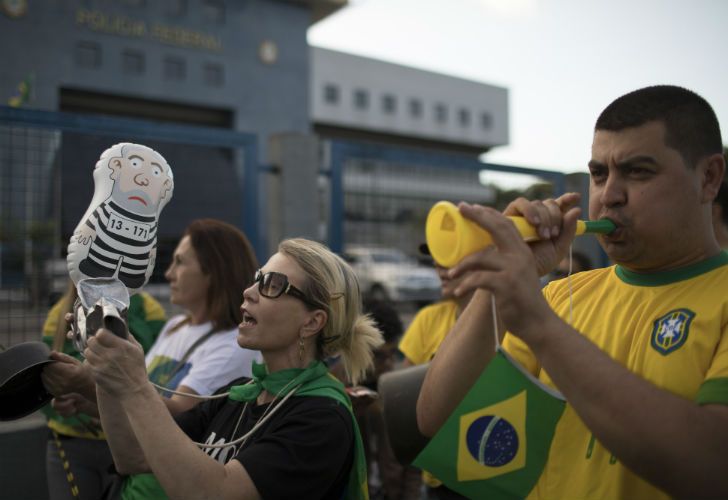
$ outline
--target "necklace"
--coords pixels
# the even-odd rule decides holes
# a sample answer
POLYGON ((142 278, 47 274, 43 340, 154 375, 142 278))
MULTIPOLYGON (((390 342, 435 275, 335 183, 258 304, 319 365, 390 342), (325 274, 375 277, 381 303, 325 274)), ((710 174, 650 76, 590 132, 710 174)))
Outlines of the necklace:
MULTIPOLYGON (((194 443, 201 448, 223 448, 240 445, 239 448, 243 446, 249 437, 253 435, 263 424, 267 422, 288 399, 295 394, 300 387, 300 385, 292 390, 282 398, 278 404, 274 404, 278 398, 290 385, 291 381, 275 395, 273 399, 263 413, 260 419, 254 424, 253 428, 242 436, 227 443, 219 444, 194 443)), ((237 421, 231 437, 234 437, 242 420, 248 405, 247 401, 243 406, 237 421)), ((253 381, 249 381, 246 385, 253 383, 253 381)))

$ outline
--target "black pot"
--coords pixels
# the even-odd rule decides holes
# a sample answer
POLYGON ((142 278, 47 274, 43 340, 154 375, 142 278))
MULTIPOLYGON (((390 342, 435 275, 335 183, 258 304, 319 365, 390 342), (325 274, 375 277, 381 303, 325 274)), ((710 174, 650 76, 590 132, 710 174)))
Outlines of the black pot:
POLYGON ((0 421, 16 420, 29 414, 39 409, 51 400, 52 395, 47 392, 41 380, 41 373, 45 365, 54 361, 49 359, 50 351, 46 344, 39 342, 26 342, 11 347, 4 351, 0 352, 0 421))
POLYGON ((404 465, 409 465, 425 447, 430 439, 420 433, 417 424, 416 406, 422 384, 428 368, 430 364, 423 364, 385 373, 380 378, 378 384, 378 391, 382 401, 384 418, 392 451, 399 462, 404 465))

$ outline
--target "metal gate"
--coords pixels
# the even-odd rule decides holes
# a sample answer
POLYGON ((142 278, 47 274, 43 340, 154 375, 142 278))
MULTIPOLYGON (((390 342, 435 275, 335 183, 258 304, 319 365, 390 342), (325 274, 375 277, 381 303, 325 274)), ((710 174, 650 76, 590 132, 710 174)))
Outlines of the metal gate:
POLYGON ((330 206, 328 243, 333 250, 344 255, 357 272, 365 297, 390 299, 394 302, 424 304, 440 297, 440 282, 427 258, 418 253, 419 246, 425 242, 425 221, 430 208, 439 200, 472 202, 502 209, 517 196, 524 194, 530 199, 557 196, 565 192, 566 176, 559 172, 484 163, 469 155, 336 140, 329 143, 330 206), (484 176, 490 172, 502 172, 528 177, 533 183, 525 190, 504 190, 488 183, 484 176))
POLYGON ((93 192, 92 170, 102 151, 119 142, 137 142, 156 149, 167 159, 175 175, 175 196, 162 214, 159 228, 157 264, 151 282, 160 281, 178 238, 190 220, 201 217, 216 217, 243 228, 260 258, 266 253, 260 236, 258 201, 258 148, 256 136, 218 128, 185 126, 130 119, 0 107, 0 344, 7 346, 23 341, 39 339, 43 320, 50 305, 66 287, 65 250, 73 230, 88 206, 93 192))
POLYGON ((330 163, 331 188, 329 245, 335 251, 342 252, 348 244, 370 244, 392 246, 412 255, 420 243, 424 242, 424 220, 433 203, 442 200, 457 202, 462 200, 502 208, 515 197, 515 193, 504 192, 483 182, 482 177, 485 172, 502 172, 539 178, 528 192, 534 198, 557 196, 565 191, 565 175, 559 172, 484 163, 471 156, 457 154, 353 142, 331 141, 330 146, 330 163))

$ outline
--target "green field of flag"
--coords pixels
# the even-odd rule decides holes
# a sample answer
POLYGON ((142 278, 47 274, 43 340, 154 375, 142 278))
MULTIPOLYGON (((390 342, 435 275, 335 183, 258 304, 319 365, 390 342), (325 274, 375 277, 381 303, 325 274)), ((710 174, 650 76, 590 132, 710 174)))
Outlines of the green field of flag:
POLYGON ((565 408, 565 401, 557 391, 547 387, 522 369, 509 355, 500 349, 471 389, 439 431, 415 460, 415 465, 433 474, 449 488, 469 498, 512 499, 526 497, 538 480, 546 462, 556 426, 565 408))

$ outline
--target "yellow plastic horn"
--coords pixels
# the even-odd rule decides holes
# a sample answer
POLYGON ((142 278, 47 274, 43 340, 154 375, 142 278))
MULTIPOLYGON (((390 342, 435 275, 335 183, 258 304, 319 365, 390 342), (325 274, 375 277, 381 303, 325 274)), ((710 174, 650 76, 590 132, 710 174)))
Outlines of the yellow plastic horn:
MULTIPOLYGON (((474 222, 463 217, 455 204, 445 201, 440 201, 433 206, 428 215, 426 223, 426 237, 429 250, 434 260, 444 267, 451 267, 458 263, 461 259, 470 254, 487 247, 493 243, 491 235, 484 229, 474 222)), ((614 223, 606 218, 598 221, 577 221, 576 234, 593 233, 609 233, 615 229, 614 223)), ((534 227, 529 224, 523 217, 515 216, 509 216, 525 241, 532 241, 540 239, 534 227)))

